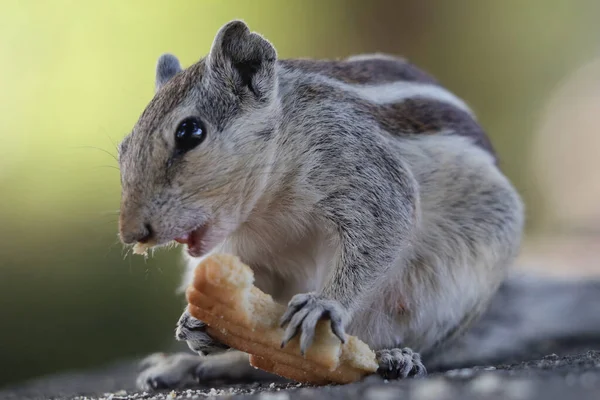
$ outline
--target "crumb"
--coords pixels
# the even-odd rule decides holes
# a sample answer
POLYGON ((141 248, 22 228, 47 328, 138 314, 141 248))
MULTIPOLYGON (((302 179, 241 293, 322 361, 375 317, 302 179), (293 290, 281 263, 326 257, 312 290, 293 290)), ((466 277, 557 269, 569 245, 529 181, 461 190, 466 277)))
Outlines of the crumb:
POLYGON ((133 249, 133 253, 135 254, 142 255, 146 255, 148 254, 148 250, 153 246, 151 243, 142 243, 138 242, 134 245, 133 249))

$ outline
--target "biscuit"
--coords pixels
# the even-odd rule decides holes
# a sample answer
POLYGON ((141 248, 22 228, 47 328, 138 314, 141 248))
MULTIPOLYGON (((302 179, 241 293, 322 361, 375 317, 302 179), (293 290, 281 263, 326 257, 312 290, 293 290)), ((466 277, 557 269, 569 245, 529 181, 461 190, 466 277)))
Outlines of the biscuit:
POLYGON ((332 333, 329 320, 322 320, 317 323, 314 341, 303 357, 300 353, 298 334, 285 347, 281 348, 284 331, 278 324, 287 307, 275 302, 270 295, 264 293, 254 286, 254 277, 251 269, 234 256, 225 254, 216 254, 203 259, 196 269, 193 284, 187 289, 188 309, 191 315, 207 324, 207 333, 224 344, 249 354, 251 364, 255 367, 295 381, 319 385, 334 383, 350 383, 361 379, 366 375, 376 372, 378 365, 374 352, 363 342, 354 336, 348 335, 345 345, 332 333))

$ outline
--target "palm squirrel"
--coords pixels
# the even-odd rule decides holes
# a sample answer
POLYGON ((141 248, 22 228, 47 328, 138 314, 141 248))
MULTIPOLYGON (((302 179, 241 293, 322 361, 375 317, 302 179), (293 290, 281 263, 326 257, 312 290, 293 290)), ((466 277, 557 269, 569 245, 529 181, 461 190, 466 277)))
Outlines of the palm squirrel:
MULTIPOLYGON (((377 352, 380 374, 389 379, 425 375, 427 369, 473 362, 508 348, 508 341, 522 347, 544 327, 554 337, 600 327, 598 313, 589 317, 584 328, 561 313, 562 322, 544 325, 539 312, 531 311, 522 329, 517 322, 523 307, 504 300, 536 292, 538 281, 512 281, 507 270, 519 252, 524 222, 524 207, 519 195, 500 168, 492 146, 468 105, 429 75, 402 58, 382 54, 362 55, 340 60, 278 59, 274 45, 237 19, 224 25, 217 33, 208 55, 184 70, 174 55, 161 55, 156 66, 155 95, 119 147, 122 192, 119 228, 123 244, 148 243, 159 246, 176 241, 185 245, 189 268, 182 286, 187 287, 200 258, 214 251, 234 254, 253 269, 258 287, 289 307, 281 322, 286 328, 286 341, 299 334, 304 350, 310 345, 318 319, 329 318, 334 333, 343 341, 347 333, 358 336, 377 352), (499 331, 488 328, 504 316, 507 321, 499 331)), ((175 388, 213 379, 258 379, 264 373, 249 366, 247 355, 227 348, 206 335, 204 323, 184 312, 177 324, 176 336, 198 354, 155 354, 146 359, 137 383, 142 389, 175 388)), ((554 306, 562 311, 578 299, 563 295, 563 303, 554 306)), ((556 298, 543 303, 549 310, 556 298)))

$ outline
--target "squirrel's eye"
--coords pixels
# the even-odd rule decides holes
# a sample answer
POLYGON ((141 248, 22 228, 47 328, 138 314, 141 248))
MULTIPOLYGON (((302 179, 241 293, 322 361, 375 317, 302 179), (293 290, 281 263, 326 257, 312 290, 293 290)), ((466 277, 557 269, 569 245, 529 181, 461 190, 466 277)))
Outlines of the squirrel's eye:
POLYGON ((206 137, 206 131, 203 123, 198 118, 187 118, 180 123, 175 132, 175 140, 176 152, 183 153, 188 151, 199 145, 206 137))

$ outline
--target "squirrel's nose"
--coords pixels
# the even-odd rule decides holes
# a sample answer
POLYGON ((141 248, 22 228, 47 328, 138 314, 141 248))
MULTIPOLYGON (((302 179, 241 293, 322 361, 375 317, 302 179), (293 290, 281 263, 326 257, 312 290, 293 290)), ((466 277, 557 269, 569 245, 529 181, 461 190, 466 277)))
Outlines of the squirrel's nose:
POLYGON ((145 223, 135 227, 125 226, 127 225, 122 223, 120 229, 120 233, 121 241, 126 244, 132 244, 138 242, 143 243, 147 243, 153 238, 155 233, 152 227, 149 223, 145 223))

